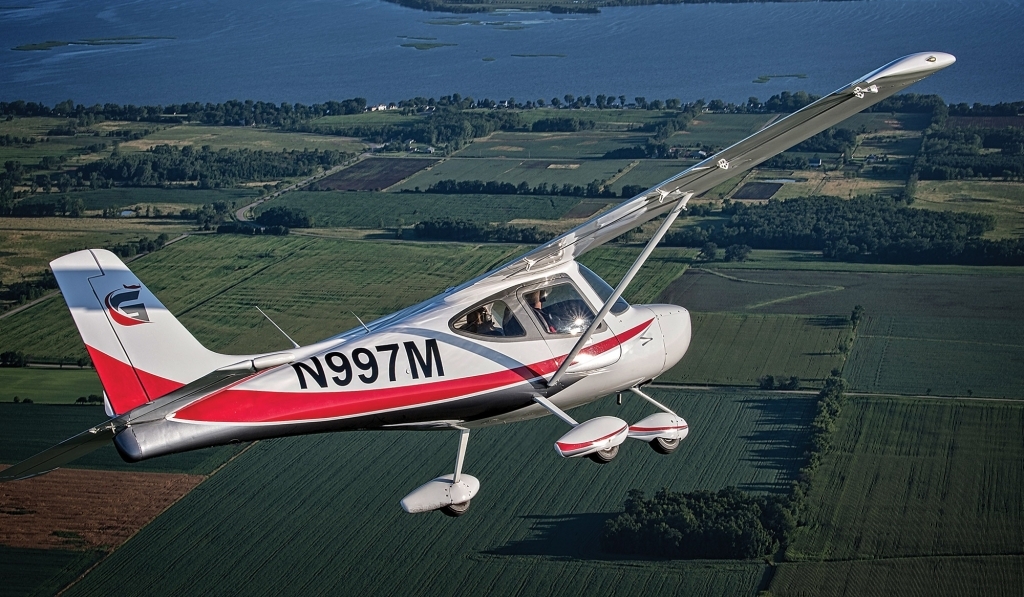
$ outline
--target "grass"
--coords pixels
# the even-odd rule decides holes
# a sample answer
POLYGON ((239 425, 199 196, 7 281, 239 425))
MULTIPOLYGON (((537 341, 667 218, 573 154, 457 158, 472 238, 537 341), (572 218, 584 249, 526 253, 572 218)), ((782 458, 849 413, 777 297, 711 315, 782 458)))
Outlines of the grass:
POLYGON ((159 207, 165 213, 172 213, 171 206, 192 207, 222 201, 230 205, 242 206, 256 199, 258 193, 251 189, 213 189, 140 187, 138 188, 112 188, 68 193, 73 198, 81 198, 84 202, 87 210, 97 211, 112 207, 128 207, 141 206, 144 213, 146 206, 159 207))
POLYGON ((331 150, 351 152, 359 152, 365 150, 365 144, 357 139, 343 137, 279 131, 249 127, 210 126, 195 124, 186 124, 162 129, 139 140, 125 142, 121 144, 122 151, 149 149, 155 145, 166 144, 179 147, 189 145, 197 147, 208 145, 217 150, 224 148, 233 149, 246 149, 269 151, 296 150, 331 150))
MULTIPOLYGON (((260 442, 154 521, 70 590, 69 595, 104 594, 125 586, 155 596, 228 586, 249 595, 278 594, 282 590, 316 594, 363 592, 382 594, 460 594, 466 585, 485 586, 488 593, 510 595, 616 593, 637 591, 690 595, 755 594, 765 569, 761 562, 668 562, 620 559, 601 553, 596 544, 605 518, 619 510, 628 488, 638 487, 650 493, 664 486, 679 490, 736 485, 754 491, 784 491, 801 460, 814 400, 769 398, 756 392, 689 393, 654 389, 654 396, 685 415, 693 429, 676 454, 665 458, 636 441, 624 447, 615 463, 601 468, 587 461, 559 459, 550 445, 567 427, 552 417, 519 425, 473 431, 465 470, 480 477, 483 489, 466 516, 454 522, 438 514, 405 515, 396 504, 402 496, 432 476, 449 470, 455 446, 454 434, 358 433, 315 436, 260 442), (158 564, 166 553, 175 553, 174 566, 158 564)), ((635 399, 618 408, 609 400, 572 411, 582 418, 608 413, 634 420, 650 412, 650 407, 635 399)))
MULTIPOLYGON (((15 404, 3 401, 0 405, 0 463, 15 464, 107 420, 102 405, 15 404)), ((158 472, 196 474, 208 474, 226 461, 240 450, 239 446, 226 446, 185 453, 133 464, 125 463, 110 444, 80 458, 67 467, 77 468, 139 472, 158 472)))
POLYGON ((843 318, 715 313, 692 313, 693 335, 690 349, 679 364, 657 380, 661 383, 736 385, 758 385, 759 378, 764 375, 799 377, 803 385, 817 386, 834 368, 843 366, 844 356, 838 347, 852 335, 849 321, 843 318))
POLYGON ((103 551, 78 551, 16 548, 0 545, 0 577, 4 578, 4 582, 0 584, 0 597, 17 597, 43 595, 54 595, 83 573, 103 556, 103 551))
POLYGON ((798 559, 823 560, 877 559, 928 556, 1019 555, 1024 539, 1024 475, 1020 463, 1024 455, 1024 444, 1019 440, 1024 429, 1024 406, 1019 403, 908 399, 851 399, 838 420, 833 443, 835 450, 826 456, 812 481, 809 496, 808 523, 791 546, 790 553, 798 559))
POLYGON ((450 217, 481 222, 507 222, 514 219, 536 219, 551 220, 558 219, 581 200, 577 197, 494 195, 445 195, 441 194, 318 191, 289 193, 281 199, 262 204, 257 211, 261 212, 276 206, 284 206, 303 209, 313 217, 317 226, 330 227, 393 228, 399 218, 406 225, 433 218, 450 217))
POLYGON ((920 181, 917 186, 913 207, 926 209, 981 213, 993 216, 996 222, 996 228, 985 236, 992 238, 1019 238, 1024 235, 1024 185, 1018 183, 975 180, 977 181, 920 181))
MULTIPOLYGON (((88 247, 102 247, 132 239, 137 239, 138 235, 125 232, 90 231, 10 230, 0 230, 0 280, 9 283, 28 278, 37 278, 42 271, 47 270, 49 261, 73 251, 88 247)), ((0 319, 0 331, 4 326, 0 319)), ((18 224, 20 220, 15 220, 11 223, 18 224)), ((149 235, 155 237, 160 233, 149 235)), ((7 219, 4 223, 12 221, 7 219)))
POLYGON ((11 402, 16 395, 21 399, 31 399, 34 403, 57 404, 73 404, 79 396, 101 395, 102 387, 94 370, 90 369, 79 369, 73 364, 64 369, 34 368, 0 368, 0 402, 11 402))
POLYGON ((573 160, 561 161, 521 159, 526 155, 505 158, 477 159, 450 158, 428 170, 422 171, 397 186, 395 190, 419 188, 425 190, 438 181, 452 179, 460 181, 469 180, 494 181, 518 184, 525 181, 532 187, 545 183, 559 187, 565 184, 585 186, 595 180, 604 181, 615 175, 617 171, 629 165, 629 160, 573 160))

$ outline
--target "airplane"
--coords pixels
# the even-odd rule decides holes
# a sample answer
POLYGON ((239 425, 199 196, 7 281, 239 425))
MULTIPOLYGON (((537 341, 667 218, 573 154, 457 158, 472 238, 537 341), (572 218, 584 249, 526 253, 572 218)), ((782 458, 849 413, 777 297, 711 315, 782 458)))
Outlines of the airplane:
POLYGON ((609 463, 629 437, 647 443, 661 455, 673 452, 690 430, 685 419, 644 392, 643 387, 679 362, 692 340, 689 311, 676 305, 630 305, 620 297, 689 200, 955 62, 953 55, 932 52, 909 55, 887 64, 508 263, 423 302, 310 345, 265 354, 229 355, 212 352, 199 343, 116 255, 101 249, 82 250, 56 259, 50 265, 103 386, 107 421, 1 472, 0 482, 23 479, 48 472, 112 441, 124 461, 133 462, 206 447, 294 435, 355 430, 450 430, 459 432, 454 472, 433 478, 404 497, 399 504, 409 514, 438 510, 452 517, 464 514, 480 489, 480 480, 462 471, 471 430, 554 414, 571 428, 553 444, 557 455, 609 463), (614 288, 576 260, 586 252, 662 215, 666 216, 631 268, 614 288), (656 412, 632 424, 610 415, 577 422, 566 411, 606 395, 628 393, 648 402, 656 412))

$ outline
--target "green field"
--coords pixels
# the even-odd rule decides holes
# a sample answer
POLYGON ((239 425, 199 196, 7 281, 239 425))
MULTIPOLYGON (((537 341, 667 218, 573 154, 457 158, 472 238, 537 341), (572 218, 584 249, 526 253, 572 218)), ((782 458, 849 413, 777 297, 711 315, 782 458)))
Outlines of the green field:
MULTIPOLYGON (((15 404, 4 401, 0 406, 0 464, 15 464, 107 420, 102 405, 15 404)), ((173 455, 140 463, 130 464, 123 461, 111 444, 84 456, 67 466, 71 468, 78 468, 146 472, 159 472, 193 474, 208 474, 241 450, 240 446, 226 446, 173 455)))
POLYGON ((679 364, 657 380, 661 383, 673 383, 731 385, 758 385, 758 379, 765 375, 799 377, 804 386, 818 386, 833 368, 842 368, 844 357, 838 347, 852 335, 849 320, 839 317, 714 313, 692 313, 693 333, 690 349, 679 364))
POLYGON ((771 583, 771 594, 783 597, 790 596, 851 597, 863 595, 900 595, 914 597, 1012 597, 1020 594, 1020 589, 1024 584, 1024 556, 1018 555, 990 556, 922 557, 833 562, 784 563, 778 566, 771 583))
POLYGON ((452 195, 415 193, 341 192, 335 191, 306 191, 285 194, 282 198, 264 203, 257 209, 258 213, 277 206, 300 208, 313 217, 318 227, 394 228, 399 218, 406 227, 427 219, 448 217, 472 221, 504 223, 514 219, 533 219, 556 220, 582 200, 578 197, 499 195, 452 195))
POLYGON ((167 206, 192 207, 222 201, 230 205, 236 205, 240 207, 257 198, 257 192, 252 189, 212 189, 135 187, 137 188, 112 188, 68 193, 73 198, 81 198, 84 202, 87 210, 96 211, 111 207, 128 208, 142 206, 144 214, 146 206, 154 206, 161 207, 165 213, 174 213, 167 206))
POLYGON ((353 138, 302 133, 285 132, 261 128, 218 126, 187 124, 162 129, 139 140, 127 142, 121 145, 122 150, 144 150, 156 145, 166 144, 178 147, 188 145, 198 147, 209 145, 214 151, 224 148, 233 149, 247 149, 269 151, 296 150, 331 150, 349 152, 360 152, 365 150, 367 144, 353 138))
POLYGON ((867 316, 859 331, 843 373, 856 390, 890 393, 1023 397, 1024 371, 1020 355, 1024 349, 1024 313, 1017 306, 1018 298, 1024 290, 1024 277, 1010 267, 984 276, 974 267, 974 275, 964 274, 915 273, 919 268, 905 266, 885 273, 827 271, 759 270, 730 270, 726 273, 691 268, 663 292, 659 300, 702 311, 848 317, 855 305, 863 305, 867 316))
POLYGON ((626 172, 611 185, 612 190, 621 195, 622 186, 629 185, 639 185, 645 189, 660 183, 685 170, 695 162, 691 160, 663 160, 645 159, 640 161, 637 165, 626 172))
POLYGON ((559 161, 519 159, 518 155, 507 158, 450 158, 428 170, 421 171, 397 186, 395 190, 419 188, 423 190, 442 180, 470 181, 475 180, 504 182, 517 185, 525 181, 532 187, 545 183, 559 187, 565 184, 585 186, 594 180, 605 181, 630 164, 629 160, 593 160, 559 161))
POLYGON ((1019 183, 986 181, 920 181, 917 186, 915 208, 982 213, 993 216, 996 220, 996 228, 985 237, 998 238, 1019 238, 1024 235, 1024 185, 1019 183))
POLYGON ((54 595, 80 575, 103 556, 103 552, 95 551, 80 552, 63 550, 14 548, 0 545, 0 575, 4 580, 0 585, 0 597, 40 597, 54 595))
MULTIPOLYGON (((801 463, 814 401, 808 398, 772 398, 754 391, 694 393, 653 390, 655 397, 677 409, 690 423, 692 431, 676 453, 665 458, 637 441, 624 446, 615 462, 603 467, 587 461, 558 459, 550 445, 567 427, 553 418, 472 432, 465 471, 479 477, 483 489, 466 516, 454 521, 435 513, 408 516, 397 507, 401 497, 427 479, 450 469, 457 438, 451 433, 349 433, 259 442, 137 534, 73 588, 68 595, 108 594, 129 585, 135 593, 155 596, 187 593, 213 586, 232 587, 232 592, 249 595, 366 593, 393 594, 464 594, 466 586, 485 587, 488 594, 523 595, 617 594, 642 590, 655 594, 702 595, 753 595, 762 581, 765 566, 759 562, 665 562, 623 559, 602 553, 596 545, 605 518, 620 509, 627 489, 636 487, 652 492, 664 486, 679 490, 737 485, 751 491, 784 491, 801 463)), ((622 408, 609 399, 572 411, 582 417, 613 413, 631 421, 652 411, 645 403, 628 399, 622 408)))
POLYGON ((721 149, 739 141, 755 133, 776 117, 775 115, 761 114, 709 114, 701 114, 683 131, 678 132, 669 138, 669 143, 686 147, 694 147, 706 145, 721 149))
POLYGON ((12 402, 15 396, 22 400, 29 399, 36 403, 55 404, 73 404, 81 396, 102 395, 102 387, 94 369, 79 369, 71 364, 67 368, 62 369, 40 368, 0 368, 0 402, 12 402))
POLYGON ((851 398, 840 416, 833 441, 835 451, 827 455, 811 482, 807 527, 802 530, 788 552, 792 558, 825 562, 781 566, 770 588, 777 595, 859 595, 871 589, 900 594, 900 587, 915 587, 911 594, 1008 594, 1011 587, 1019 591, 1022 571, 1020 547, 1024 542, 1024 473, 1020 465, 1024 452, 1021 434, 1024 429, 1024 405, 1006 402, 911 399, 851 398))

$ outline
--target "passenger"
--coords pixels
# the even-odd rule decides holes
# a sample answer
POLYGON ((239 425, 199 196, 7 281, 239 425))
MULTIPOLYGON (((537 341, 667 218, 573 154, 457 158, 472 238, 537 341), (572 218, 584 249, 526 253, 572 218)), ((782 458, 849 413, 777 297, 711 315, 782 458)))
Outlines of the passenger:
POLYGON ((523 296, 531 307, 543 327, 550 333, 556 333, 556 329, 545 312, 543 302, 546 298, 547 292, 541 289, 529 292, 523 296))

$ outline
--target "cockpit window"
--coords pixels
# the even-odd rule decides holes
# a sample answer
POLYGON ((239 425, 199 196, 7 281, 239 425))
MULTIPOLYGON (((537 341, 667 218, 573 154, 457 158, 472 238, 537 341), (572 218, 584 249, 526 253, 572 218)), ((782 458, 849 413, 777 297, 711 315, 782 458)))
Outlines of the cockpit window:
MULTIPOLYGON (((603 302, 608 300, 615 290, 598 275, 581 264, 578 264, 580 273, 603 302)), ((613 305, 610 312, 617 315, 620 314, 629 308, 628 303, 623 299, 620 296, 613 305)))
POLYGON ((565 283, 525 292, 522 297, 534 313, 543 329, 548 333, 557 334, 580 334, 588 327, 595 317, 594 313, 573 285, 565 283))
POLYGON ((525 330, 506 303, 500 299, 492 302, 475 307, 458 318, 451 324, 454 329, 471 335, 508 338, 526 336, 525 330))

